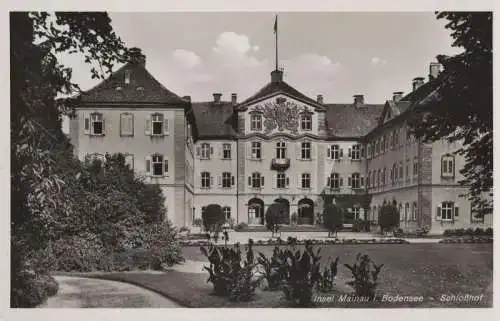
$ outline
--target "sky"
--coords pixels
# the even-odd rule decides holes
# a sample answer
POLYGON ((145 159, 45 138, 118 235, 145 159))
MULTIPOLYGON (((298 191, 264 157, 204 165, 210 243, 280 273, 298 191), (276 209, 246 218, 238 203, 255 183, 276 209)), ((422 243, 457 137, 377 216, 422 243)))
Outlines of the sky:
MULTIPOLYGON (((452 39, 449 31, 444 28, 445 21, 436 19, 433 12, 341 12, 278 13, 278 65, 284 68, 284 80, 297 89, 312 98, 321 93, 326 103, 350 103, 354 94, 364 94, 366 103, 383 103, 396 91, 410 92, 412 78, 428 76, 429 64, 439 54, 454 54, 460 52, 460 48, 451 47, 452 39)), ((275 37, 273 31, 275 13, 267 12, 215 12, 121 13, 110 13, 112 27, 128 47, 139 47, 146 56, 146 69, 167 88, 180 96, 190 95, 193 101, 211 100, 214 92, 223 93, 223 99, 229 100, 232 93, 237 93, 239 102, 250 96, 270 81, 270 73, 275 67, 275 37)), ((59 56, 62 63, 73 68, 73 80, 85 91, 98 83, 90 78, 90 69, 79 55, 59 56)))

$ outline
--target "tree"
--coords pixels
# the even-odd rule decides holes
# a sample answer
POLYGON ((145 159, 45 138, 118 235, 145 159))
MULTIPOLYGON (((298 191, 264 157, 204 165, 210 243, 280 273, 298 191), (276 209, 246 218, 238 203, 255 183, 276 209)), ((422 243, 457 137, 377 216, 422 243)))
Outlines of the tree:
POLYGON ((202 214, 202 223, 206 231, 210 233, 214 233, 214 236, 218 237, 218 232, 220 232, 222 226, 225 222, 225 216, 220 205, 214 204, 209 204, 205 209, 202 214))
POLYGON ((398 208, 397 207, 397 203, 394 199, 392 203, 388 203, 384 200, 382 207, 380 208, 379 223, 381 228, 381 232, 383 233, 392 229, 399 226, 399 221, 400 217, 398 208))
POLYGON ((462 48, 464 52, 452 57, 441 55, 437 56, 438 62, 443 65, 444 69, 437 78, 433 80, 435 88, 433 93, 418 103, 410 123, 416 136, 427 142, 445 139, 449 142, 460 142, 464 145, 455 153, 465 158, 465 167, 459 171, 465 177, 460 183, 469 187, 467 195, 472 204, 476 216, 482 216, 493 212, 492 196, 493 178, 493 95, 492 12, 438 12, 436 18, 449 20, 445 27, 452 31, 451 35, 454 39, 453 46, 462 48))
POLYGON ((343 214, 342 210, 338 205, 334 204, 329 204, 325 206, 323 218, 323 222, 324 226, 329 230, 328 237, 331 237, 332 233, 335 233, 336 238, 338 232, 343 226, 343 214))
POLYGON ((71 163, 71 147, 61 128, 61 114, 71 109, 66 100, 57 105, 55 99, 58 94, 71 94, 80 89, 71 82, 71 69, 58 63, 55 54, 63 52, 81 52, 88 63, 93 65, 91 69, 92 76, 104 78, 116 62, 122 60, 128 51, 122 42, 113 32, 108 15, 104 13, 57 13, 50 15, 45 12, 10 12, 11 112, 11 273, 11 307, 29 306, 34 303, 26 301, 26 290, 33 284, 28 284, 25 277, 25 271, 37 268, 30 265, 27 258, 32 253, 45 247, 52 237, 57 220, 56 212, 69 213, 71 207, 66 196, 67 186, 78 178, 74 177, 68 182, 61 180, 60 167, 71 163))
POLYGON ((279 230, 279 224, 281 221, 283 217, 284 211, 284 206, 282 203, 276 202, 271 204, 268 208, 266 212, 265 217, 266 228, 270 231, 272 232, 272 238, 279 230))

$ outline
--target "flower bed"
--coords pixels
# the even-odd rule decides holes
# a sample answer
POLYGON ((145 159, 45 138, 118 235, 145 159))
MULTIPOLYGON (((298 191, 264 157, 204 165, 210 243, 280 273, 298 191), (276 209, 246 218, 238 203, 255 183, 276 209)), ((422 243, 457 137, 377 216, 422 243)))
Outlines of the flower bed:
POLYGON ((454 237, 446 238, 440 241, 439 242, 439 243, 448 244, 476 244, 493 243, 493 237, 489 236, 482 236, 476 237, 472 236, 474 237, 454 237))
MULTIPOLYGON (((365 239, 361 240, 357 239, 340 239, 312 240, 294 240, 293 244, 298 245, 304 245, 307 241, 312 245, 328 245, 359 244, 411 244, 407 240, 394 238, 387 238, 385 239, 365 239)), ((288 245, 292 245, 292 243, 290 240, 284 240, 279 238, 278 239, 260 240, 254 241, 255 245, 263 246, 288 245)), ((185 246, 208 246, 211 242, 204 240, 199 240, 195 241, 191 240, 181 240, 178 245, 185 246)), ((224 246, 223 241, 219 244, 214 244, 224 246)))

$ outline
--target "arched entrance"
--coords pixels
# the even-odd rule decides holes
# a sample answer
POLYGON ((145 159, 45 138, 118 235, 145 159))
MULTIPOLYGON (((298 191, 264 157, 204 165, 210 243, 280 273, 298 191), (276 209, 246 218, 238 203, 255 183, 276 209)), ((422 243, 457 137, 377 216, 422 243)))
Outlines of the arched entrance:
POLYGON ((263 225, 264 223, 264 201, 258 198, 253 198, 249 200, 248 205, 248 224, 259 225, 263 225))
POLYGON ((282 214, 280 222, 280 224, 290 224, 290 204, 288 200, 284 198, 278 198, 273 201, 276 203, 278 203, 283 205, 282 214))
POLYGON ((314 203, 311 199, 305 198, 298 202, 298 224, 313 225, 314 223, 314 203))

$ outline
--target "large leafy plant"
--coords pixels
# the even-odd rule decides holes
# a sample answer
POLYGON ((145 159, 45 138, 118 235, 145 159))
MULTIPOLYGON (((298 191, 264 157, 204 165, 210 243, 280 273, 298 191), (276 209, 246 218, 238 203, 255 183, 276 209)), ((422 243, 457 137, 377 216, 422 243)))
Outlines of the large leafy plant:
POLYGON ((374 299, 375 295, 376 288, 378 284, 378 277, 383 266, 383 264, 377 265, 370 259, 368 255, 361 255, 359 252, 356 257, 356 261, 353 265, 345 264, 343 265, 350 270, 353 276, 353 280, 346 283, 354 288, 356 295, 362 297, 366 297, 370 299, 374 299))
POLYGON ((337 275, 338 269, 339 256, 334 261, 330 262, 330 264, 325 267, 321 276, 318 281, 316 288, 321 292, 329 292, 333 290, 334 283, 337 275))

